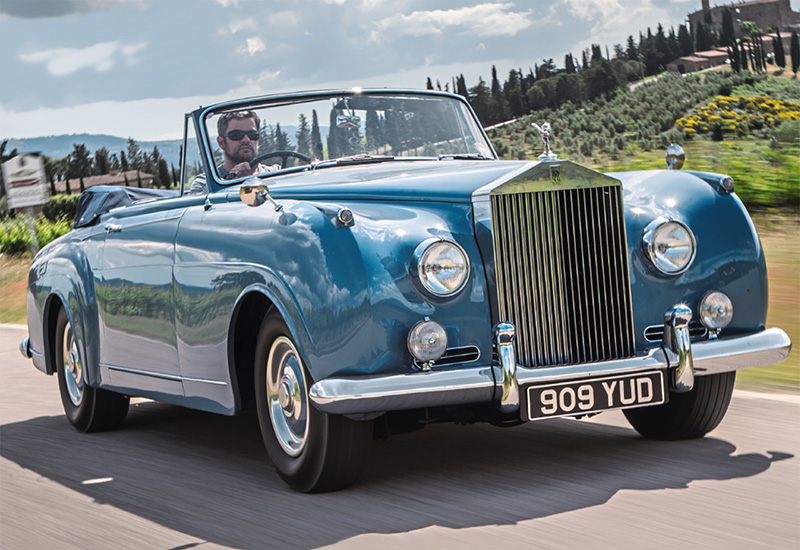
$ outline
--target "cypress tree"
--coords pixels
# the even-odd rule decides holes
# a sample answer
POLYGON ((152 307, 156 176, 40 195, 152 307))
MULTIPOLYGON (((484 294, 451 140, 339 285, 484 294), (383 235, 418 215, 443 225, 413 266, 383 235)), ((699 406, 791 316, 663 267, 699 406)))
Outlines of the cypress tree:
POLYGON ((735 33, 732 15, 729 9, 725 8, 722 13, 722 26, 720 40, 720 46, 729 46, 735 42, 735 33))
POLYGON ((786 65, 785 52, 783 46, 782 39, 778 30, 777 33, 777 38, 773 40, 773 44, 775 55, 775 63, 780 69, 784 69, 786 65))
POLYGON ((426 85, 426 89, 431 90, 435 89, 434 88, 430 77, 428 77, 427 80, 426 85))
POLYGON ((574 74, 576 71, 572 55, 573 54, 569 53, 565 55, 565 72, 568 74, 574 74))
POLYGON ((691 55, 694 51, 694 44, 690 33, 686 25, 680 25, 678 31, 678 45, 680 56, 686 56, 691 55))
POLYGON ((796 31, 792 31, 790 46, 791 60, 791 65, 793 73, 797 74, 798 70, 800 67, 800 41, 796 31))
POLYGON ((165 159, 163 157, 159 159, 157 169, 157 173, 161 184, 165 189, 169 189, 171 186, 169 170, 165 159))
POLYGON ((317 114, 316 110, 312 110, 311 144, 312 154, 318 161, 323 160, 323 154, 324 154, 317 114))
POLYGON ((740 53, 741 67, 744 71, 748 71, 748 56, 747 51, 745 48, 745 41, 744 39, 740 41, 740 53))
POLYGON ((627 41, 626 56, 629 60, 634 61, 639 61, 638 54, 638 50, 631 34, 628 38, 627 41))

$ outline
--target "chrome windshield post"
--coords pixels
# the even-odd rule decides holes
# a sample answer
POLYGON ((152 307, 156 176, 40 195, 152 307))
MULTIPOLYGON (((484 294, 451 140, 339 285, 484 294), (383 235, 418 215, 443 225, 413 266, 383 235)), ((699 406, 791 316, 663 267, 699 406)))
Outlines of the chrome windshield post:
POLYGON ((499 408, 502 413, 511 413, 517 411, 520 405, 519 390, 519 386, 517 378, 517 368, 514 348, 513 343, 515 339, 515 328, 513 324, 506 322, 500 322, 493 328, 494 336, 494 340, 496 345, 503 377, 502 382, 502 394, 500 399, 499 408))
POLYGON ((664 347, 677 356, 677 363, 673 371, 672 390, 679 393, 691 391, 694 384, 694 368, 689 329, 689 325, 692 315, 691 309, 683 304, 679 304, 667 311, 664 317, 664 347))

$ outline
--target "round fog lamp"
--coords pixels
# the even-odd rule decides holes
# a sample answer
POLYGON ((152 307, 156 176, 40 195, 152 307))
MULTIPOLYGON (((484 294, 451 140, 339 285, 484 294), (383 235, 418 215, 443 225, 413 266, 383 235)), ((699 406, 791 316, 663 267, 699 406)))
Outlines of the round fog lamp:
POLYGON ((721 330, 729 325, 733 316, 733 308, 731 300, 725 293, 716 291, 709 292, 701 299, 698 310, 699 317, 704 326, 711 330, 721 330))
POLYGON ((447 337, 445 329, 438 323, 427 319, 417 323, 410 331, 408 337, 408 348, 414 358, 423 363, 427 363, 439 359, 444 353, 447 347, 447 337))

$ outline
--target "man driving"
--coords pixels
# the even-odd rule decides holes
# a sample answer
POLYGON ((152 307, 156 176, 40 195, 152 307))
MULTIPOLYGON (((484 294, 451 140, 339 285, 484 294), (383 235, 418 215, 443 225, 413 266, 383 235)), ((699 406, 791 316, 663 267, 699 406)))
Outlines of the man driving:
MULTIPOLYGON (((280 165, 266 165, 259 163, 255 166, 251 166, 251 162, 258 157, 258 148, 260 120, 256 112, 248 110, 224 113, 220 116, 217 122, 218 135, 217 142, 224 155, 224 161, 216 167, 220 179, 234 179, 274 171, 280 169, 280 165)), ((193 180, 189 194, 201 194, 207 192, 206 179, 205 174, 200 174, 193 180)))
POLYGON ((258 148, 260 120, 257 114, 253 111, 246 110, 226 113, 222 114, 217 123, 218 133, 217 142, 224 155, 224 162, 217 167, 219 176, 224 179, 233 179, 276 170, 278 165, 269 166, 261 164, 254 166, 250 164, 258 155, 258 148))

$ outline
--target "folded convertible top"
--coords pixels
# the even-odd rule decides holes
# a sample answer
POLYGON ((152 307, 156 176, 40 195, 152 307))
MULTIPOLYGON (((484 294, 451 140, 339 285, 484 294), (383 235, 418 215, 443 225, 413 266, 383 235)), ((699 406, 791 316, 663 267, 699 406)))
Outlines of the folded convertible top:
POLYGON ((130 205, 141 200, 178 196, 178 191, 174 190, 137 188, 120 186, 94 186, 84 191, 80 196, 76 212, 74 228, 90 225, 103 214, 114 208, 130 205))

